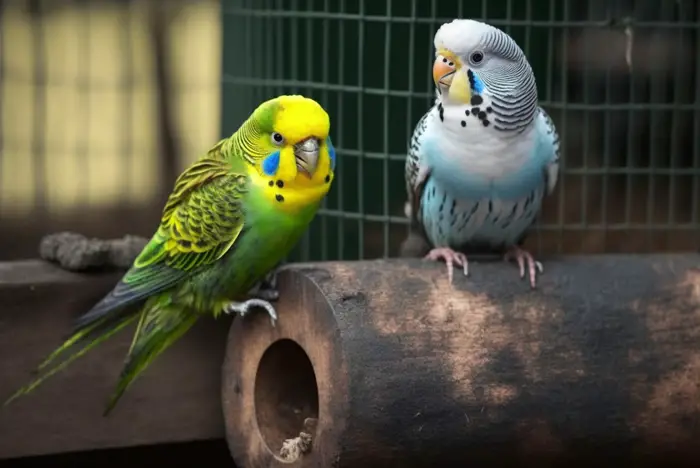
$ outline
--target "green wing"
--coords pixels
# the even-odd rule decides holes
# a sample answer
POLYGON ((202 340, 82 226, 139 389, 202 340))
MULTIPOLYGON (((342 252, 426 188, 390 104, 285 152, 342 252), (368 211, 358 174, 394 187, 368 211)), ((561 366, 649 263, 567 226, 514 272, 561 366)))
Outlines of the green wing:
POLYGON ((173 192, 167 201, 159 228, 125 275, 113 290, 87 313, 78 319, 74 333, 37 368, 43 374, 15 392, 4 404, 32 391, 44 381, 99 344, 115 334, 140 316, 140 322, 117 389, 108 407, 108 412, 137 375, 159 354, 196 322, 197 315, 169 303, 169 298, 155 295, 175 285, 197 270, 213 263, 231 248, 243 228, 242 197, 247 188, 247 176, 233 172, 226 161, 205 157, 187 169, 178 179, 173 192), (123 308, 152 296, 140 314, 128 314, 123 308), (64 361, 51 366, 58 356, 70 348, 75 349, 64 361))
POLYGON ((95 323, 110 313, 172 287, 199 269, 215 262, 231 248, 243 228, 242 197, 247 188, 245 175, 232 173, 231 167, 225 160, 205 158, 190 166, 179 178, 165 206, 159 228, 134 262, 132 266, 114 289, 88 312, 77 320, 76 328, 81 329, 95 323))

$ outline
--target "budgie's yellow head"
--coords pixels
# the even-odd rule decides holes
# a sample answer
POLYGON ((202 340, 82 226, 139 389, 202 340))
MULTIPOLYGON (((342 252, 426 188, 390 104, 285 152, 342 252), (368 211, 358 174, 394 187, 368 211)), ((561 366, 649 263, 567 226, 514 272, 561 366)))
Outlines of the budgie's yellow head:
POLYGON ((256 167, 254 183, 266 186, 270 196, 278 201, 283 198, 290 209, 294 203, 303 204, 318 201, 327 193, 334 176, 336 154, 329 136, 330 120, 326 111, 315 100, 299 95, 284 95, 261 103, 241 129, 241 146, 248 159, 256 167))

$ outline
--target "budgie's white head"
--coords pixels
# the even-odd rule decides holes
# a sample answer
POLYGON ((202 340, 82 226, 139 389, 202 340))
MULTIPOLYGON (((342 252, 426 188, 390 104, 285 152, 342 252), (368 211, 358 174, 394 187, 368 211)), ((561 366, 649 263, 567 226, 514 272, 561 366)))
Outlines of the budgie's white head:
POLYGON ((434 39, 435 53, 436 57, 433 66, 433 76, 439 99, 444 106, 465 106, 469 108, 480 107, 481 113, 488 109, 488 114, 484 113, 480 119, 485 126, 492 124, 493 129, 505 131, 519 131, 531 123, 535 114, 538 98, 534 75, 524 53, 514 40, 504 32, 490 25, 478 21, 465 19, 457 19, 441 26, 436 33, 434 39))

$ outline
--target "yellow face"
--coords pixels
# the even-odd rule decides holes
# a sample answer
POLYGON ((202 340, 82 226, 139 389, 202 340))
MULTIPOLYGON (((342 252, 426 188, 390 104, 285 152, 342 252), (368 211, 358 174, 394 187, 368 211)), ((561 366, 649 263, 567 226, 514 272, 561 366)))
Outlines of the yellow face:
POLYGON ((329 137, 330 121, 328 114, 316 101, 302 96, 282 96, 272 101, 271 107, 260 117, 264 131, 258 137, 258 142, 264 149, 265 156, 258 161, 253 179, 254 184, 262 187, 266 196, 284 211, 294 211, 318 202, 325 196, 329 189, 334 176, 335 152, 329 137))
POLYGON ((447 94, 451 100, 466 104, 470 102, 471 98, 471 89, 467 75, 467 68, 458 56, 448 49, 439 49, 436 54, 436 58, 433 65, 433 77, 435 84, 443 94, 447 94))

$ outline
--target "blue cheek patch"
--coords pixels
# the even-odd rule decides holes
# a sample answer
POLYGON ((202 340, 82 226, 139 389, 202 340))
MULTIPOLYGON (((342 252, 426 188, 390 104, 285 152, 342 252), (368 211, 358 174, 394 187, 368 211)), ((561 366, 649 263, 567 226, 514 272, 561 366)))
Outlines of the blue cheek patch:
POLYGON ((326 141, 328 148, 329 155, 330 159, 331 170, 335 172, 336 162, 336 152, 329 136, 326 141))
POLYGON ((472 73, 473 78, 473 82, 472 87, 474 92, 478 94, 482 94, 485 88, 484 84, 480 79, 476 73, 472 73))
POLYGON ((279 168, 280 160, 280 151, 276 151, 264 159, 262 165, 263 172, 268 176, 274 176, 279 168))

